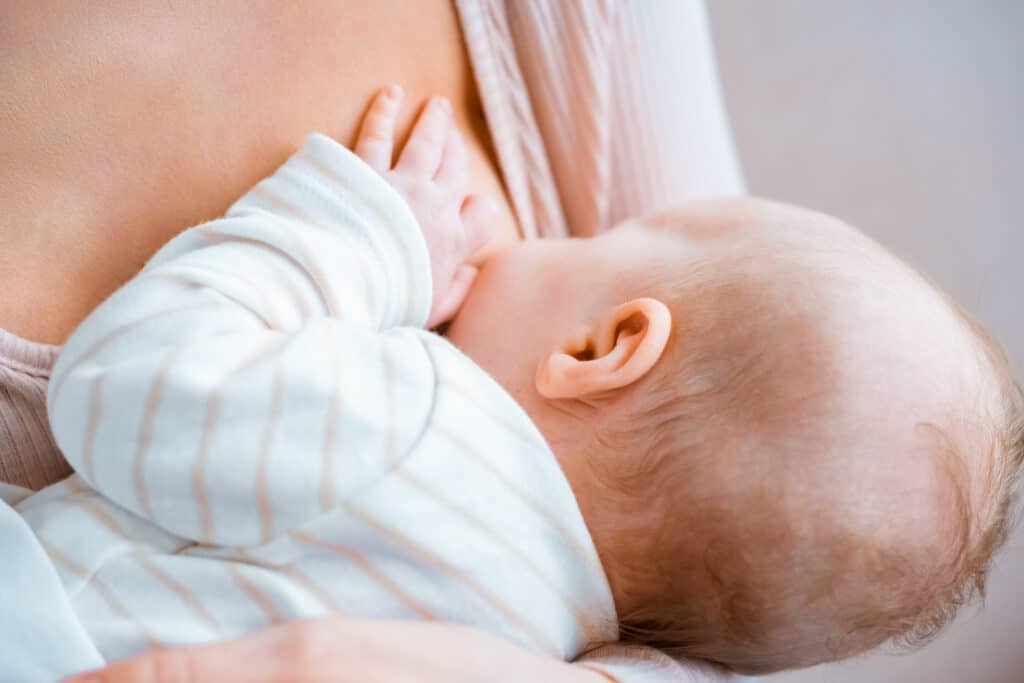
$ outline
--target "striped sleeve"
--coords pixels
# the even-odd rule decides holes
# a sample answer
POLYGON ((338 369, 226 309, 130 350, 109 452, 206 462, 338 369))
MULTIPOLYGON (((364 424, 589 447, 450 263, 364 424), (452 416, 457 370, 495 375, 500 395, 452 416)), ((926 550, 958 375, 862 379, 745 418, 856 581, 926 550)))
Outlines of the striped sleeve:
POLYGON ((401 198, 371 169, 333 140, 315 134, 297 154, 233 206, 225 217, 186 231, 166 245, 134 279, 98 308, 73 335, 57 362, 48 395, 49 415, 56 440, 70 463, 89 484, 115 502, 178 535, 208 544, 247 545, 266 542, 335 506, 376 480, 411 450, 425 428, 433 402, 434 372, 421 338, 431 299, 430 261, 417 222, 401 198))

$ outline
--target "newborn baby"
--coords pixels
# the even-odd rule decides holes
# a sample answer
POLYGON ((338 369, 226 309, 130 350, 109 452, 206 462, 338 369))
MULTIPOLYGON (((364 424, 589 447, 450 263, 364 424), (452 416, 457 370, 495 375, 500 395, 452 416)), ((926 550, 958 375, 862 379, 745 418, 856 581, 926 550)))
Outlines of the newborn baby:
POLYGON ((57 364, 49 393, 52 428, 76 475, 18 506, 52 557, 80 619, 107 658, 121 658, 146 647, 207 641, 251 631, 278 620, 338 610, 356 615, 440 619, 486 628, 540 652, 571 659, 600 642, 629 639, 745 672, 764 672, 842 658, 895 638, 917 641, 935 632, 983 582, 988 562, 1005 537, 1011 486, 1024 458, 1022 407, 998 348, 927 281, 851 228, 821 214, 757 200, 704 201, 628 222, 596 239, 524 242, 495 256, 478 272, 465 261, 488 237, 486 203, 467 196, 464 149, 443 100, 429 103, 393 166, 392 139, 401 94, 391 87, 371 107, 354 153, 319 135, 218 219, 180 234, 76 330, 57 364), (426 330, 457 312, 444 338, 426 330))

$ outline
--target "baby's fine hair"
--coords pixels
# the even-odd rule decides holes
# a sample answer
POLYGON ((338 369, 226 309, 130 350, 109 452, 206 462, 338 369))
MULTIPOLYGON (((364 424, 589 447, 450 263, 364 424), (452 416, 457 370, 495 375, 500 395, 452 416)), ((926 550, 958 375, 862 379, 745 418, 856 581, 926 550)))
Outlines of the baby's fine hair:
POLYGON ((654 646, 675 655, 707 659, 744 673, 762 673, 843 658, 887 642, 915 648, 933 639, 965 603, 982 596, 993 555, 1005 542, 1011 525, 1015 486, 1024 465, 1024 397, 997 342, 943 294, 943 299, 977 344, 998 388, 997 410, 980 416, 986 464, 981 469, 983 500, 974 500, 963 457, 963 441, 936 424, 917 425, 933 433, 931 455, 950 491, 940 524, 949 546, 920 553, 878 540, 824 508, 809 521, 786 514, 786 491, 772 472, 774 451, 814 446, 814 427, 826 417, 822 411, 829 388, 828 343, 819 321, 828 304, 813 296, 793 297, 795 292, 820 286, 821 272, 809 272, 801 283, 801 264, 784 258, 752 264, 750 255, 734 254, 697 266, 676 285, 652 284, 676 308, 670 345, 654 374, 635 390, 635 420, 603 427, 597 439, 607 446, 629 451, 628 466, 604 473, 624 495, 623 506, 658 506, 673 523, 642 522, 656 528, 623 527, 623 545, 648 543, 657 550, 655 559, 630 568, 634 585, 672 585, 669 594, 639 596, 644 608, 620 616, 621 640, 654 646), (702 476, 728 454, 740 454, 748 469, 726 480, 736 493, 701 496, 702 476), (781 272, 796 280, 784 291, 772 285, 781 272), (749 259, 737 268, 722 260, 749 259), (808 652, 806 641, 822 642, 808 652), (824 603, 833 611, 815 612, 824 603))

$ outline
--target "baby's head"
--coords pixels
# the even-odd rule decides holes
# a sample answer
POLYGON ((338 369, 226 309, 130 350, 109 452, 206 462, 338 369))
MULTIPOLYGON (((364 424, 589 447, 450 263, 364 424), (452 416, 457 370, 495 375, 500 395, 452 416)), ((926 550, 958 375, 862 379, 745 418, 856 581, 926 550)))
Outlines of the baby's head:
POLYGON ((982 590, 990 559, 1007 534, 1012 485, 1024 459, 1024 407, 999 349, 949 299, 869 239, 833 218, 755 199, 698 203, 626 224, 596 239, 527 243, 489 261, 448 334, 517 398, 545 434, 568 477, 609 576, 626 640, 645 642, 679 654, 709 659, 743 672, 765 672, 846 657, 890 640, 921 643, 948 621, 961 603, 982 590))

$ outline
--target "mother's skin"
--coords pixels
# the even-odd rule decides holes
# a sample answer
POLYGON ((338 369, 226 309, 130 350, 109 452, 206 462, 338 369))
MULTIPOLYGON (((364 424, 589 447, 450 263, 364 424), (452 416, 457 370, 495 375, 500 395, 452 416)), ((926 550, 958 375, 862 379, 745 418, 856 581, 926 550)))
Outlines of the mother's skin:
MULTIPOLYGON (((286 159, 311 131, 321 131, 350 144, 371 94, 384 83, 402 83, 411 103, 436 93, 450 98, 470 149, 473 189, 500 200, 502 240, 513 240, 518 233, 489 140, 454 7, 449 0, 327 0, 298 3, 267 1, 85 3, 25 0, 6 3, 0 28, 0 203, 0 327, 30 340, 60 344, 95 305, 136 273, 146 260, 176 232, 223 213, 230 203, 286 159)), ((400 132, 404 138, 416 112, 405 110, 400 132)))

